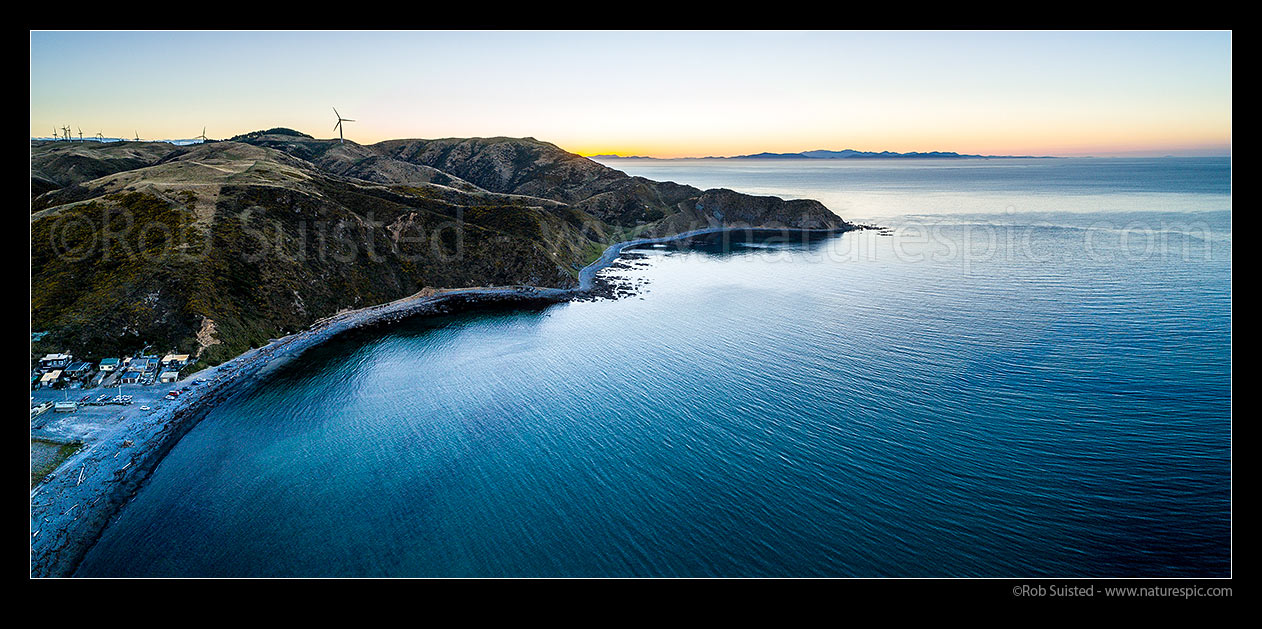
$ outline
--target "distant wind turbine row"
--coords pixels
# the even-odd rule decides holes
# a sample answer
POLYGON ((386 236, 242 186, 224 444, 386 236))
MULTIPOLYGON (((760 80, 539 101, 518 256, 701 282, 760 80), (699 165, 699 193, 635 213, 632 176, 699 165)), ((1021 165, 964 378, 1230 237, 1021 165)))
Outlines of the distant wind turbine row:
MULTIPOLYGON (((54 131, 51 137, 55 140, 68 141, 72 141, 71 128, 67 125, 59 129, 54 126, 54 131)), ((336 122, 334 127, 339 133, 339 142, 344 144, 343 122, 353 122, 356 120, 343 118, 334 106, 333 110, 336 117, 336 122)), ((204 126, 201 134, 192 139, 198 140, 202 143, 209 141, 206 135, 206 127, 204 126)), ((104 137, 101 132, 97 132, 95 136, 97 142, 104 142, 104 137)), ((80 142, 83 142, 83 133, 81 128, 76 127, 80 142)), ((143 141, 139 136, 138 131, 134 132, 134 141, 138 142, 143 141)))
MULTIPOLYGON (((55 141, 74 141, 73 135, 69 126, 65 126, 60 128, 54 127, 53 133, 51 137, 55 141)), ((203 127, 202 133, 192 139, 199 140, 203 143, 209 141, 205 133, 207 127, 203 127)), ((94 137, 97 142, 104 142, 105 140, 103 133, 98 131, 94 137)), ((84 141, 82 128, 76 127, 79 142, 84 141)), ((134 131, 134 137, 132 141, 139 142, 145 141, 139 137, 138 131, 134 131)), ((127 141, 119 137, 118 141, 127 141)))

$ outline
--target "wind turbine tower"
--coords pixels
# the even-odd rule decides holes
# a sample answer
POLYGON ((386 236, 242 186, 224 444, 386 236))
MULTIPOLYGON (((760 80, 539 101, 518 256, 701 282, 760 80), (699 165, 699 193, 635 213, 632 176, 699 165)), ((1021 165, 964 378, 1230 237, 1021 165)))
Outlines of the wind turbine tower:
POLYGON ((79 139, 82 143, 83 140, 83 136, 81 128, 78 128, 77 126, 78 131, 79 139))
POLYGON ((343 128, 342 123, 345 122, 352 122, 355 120, 342 118, 337 111, 335 107, 333 109, 337 118, 337 123, 336 121, 335 127, 339 132, 339 139, 340 143, 344 144, 343 128))

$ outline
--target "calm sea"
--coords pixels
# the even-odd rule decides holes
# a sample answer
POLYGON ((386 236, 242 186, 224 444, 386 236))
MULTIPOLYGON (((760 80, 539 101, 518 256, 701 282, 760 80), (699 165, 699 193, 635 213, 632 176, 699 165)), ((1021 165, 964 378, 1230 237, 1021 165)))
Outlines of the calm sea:
POLYGON ((608 163, 632 174, 695 185, 823 201, 841 215, 894 228, 846 234, 817 243, 753 243, 688 249, 652 247, 623 276, 646 283, 641 294, 627 299, 411 321, 383 331, 353 334, 315 350, 259 388, 215 410, 178 444, 83 562, 78 576, 1222 576, 1231 575, 1231 205, 1228 158, 887 162, 619 160, 608 163))

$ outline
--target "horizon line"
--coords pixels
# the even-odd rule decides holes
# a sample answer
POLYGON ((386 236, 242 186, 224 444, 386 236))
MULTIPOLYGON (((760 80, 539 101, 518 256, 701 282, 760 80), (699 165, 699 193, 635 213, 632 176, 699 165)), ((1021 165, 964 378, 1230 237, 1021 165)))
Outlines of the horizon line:
MULTIPOLYGON (((727 155, 687 155, 664 157, 656 155, 634 154, 624 155, 615 151, 569 151, 584 158, 639 159, 666 160, 741 159, 763 154, 783 156, 814 152, 834 152, 853 151, 863 153, 900 155, 919 154, 955 154, 960 159, 1039 159, 1131 157, 1135 158, 1202 157, 1231 158, 1231 152, 1229 147, 1225 150, 1209 148, 1197 149, 1182 148, 1170 150, 1157 149, 1135 149, 1033 154, 1010 153, 1002 154, 962 153, 958 151, 938 150, 895 151, 887 150, 878 151, 848 148, 842 149, 816 149, 782 152, 764 151, 727 155)), ((67 140, 73 142, 137 142, 132 138, 114 136, 100 139, 90 138, 67 140)), ((160 139, 141 139, 140 142, 196 142, 201 138, 164 138, 160 139)), ((68 141, 60 137, 31 135, 29 141, 68 141)), ((350 142, 364 146, 405 138, 392 138, 364 144, 348 138, 350 142)), ((229 141, 231 137, 246 135, 265 130, 258 130, 238 134, 222 139, 212 139, 212 141, 229 141)), ((854 158, 803 157, 802 159, 824 160, 837 159, 865 159, 854 158)), ((432 138, 411 138, 421 140, 451 139, 457 136, 443 136, 432 138)), ((467 136, 471 138, 513 137, 509 136, 489 135, 485 136, 467 136)), ((529 135, 519 138, 547 142, 529 135)), ((338 138, 320 138, 309 136, 314 140, 335 140, 338 138)), ((770 157, 767 159, 794 159, 790 157, 770 157)))

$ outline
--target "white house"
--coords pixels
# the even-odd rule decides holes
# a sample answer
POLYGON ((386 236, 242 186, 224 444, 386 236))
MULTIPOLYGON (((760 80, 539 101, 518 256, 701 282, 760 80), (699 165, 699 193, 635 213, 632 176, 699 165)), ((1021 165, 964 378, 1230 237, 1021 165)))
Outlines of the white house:
POLYGON ((44 370, 59 369, 66 367, 72 359, 72 355, 68 354, 59 354, 49 354, 40 359, 40 368, 44 370))

